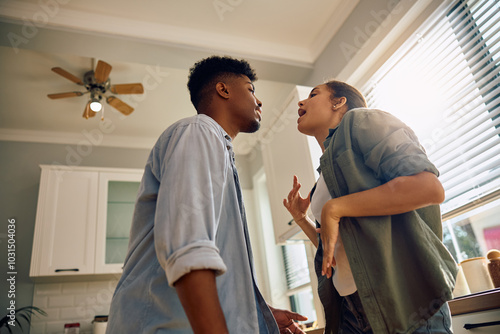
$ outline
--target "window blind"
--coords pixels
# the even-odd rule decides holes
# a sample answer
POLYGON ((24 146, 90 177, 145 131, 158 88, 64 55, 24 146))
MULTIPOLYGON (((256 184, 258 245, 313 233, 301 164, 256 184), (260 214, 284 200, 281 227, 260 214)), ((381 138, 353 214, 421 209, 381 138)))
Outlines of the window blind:
POLYGON ((440 179, 445 189, 446 199, 442 206, 443 214, 500 191, 500 53, 500 2, 488 0, 447 0, 436 11, 417 31, 361 89, 365 95, 369 107, 382 109, 395 115, 414 129, 431 160, 440 171, 440 179))
POLYGON ((287 286, 289 290, 295 289, 304 285, 310 283, 310 278, 308 266, 308 262, 305 247, 303 243, 297 244, 290 244, 282 246, 285 269, 286 276, 287 286))

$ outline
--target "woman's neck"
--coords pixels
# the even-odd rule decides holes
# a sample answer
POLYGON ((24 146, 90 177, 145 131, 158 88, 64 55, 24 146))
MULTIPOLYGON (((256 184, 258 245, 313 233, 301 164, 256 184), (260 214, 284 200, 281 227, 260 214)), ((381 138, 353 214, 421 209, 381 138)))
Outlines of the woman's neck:
POLYGON ((319 133, 314 136, 316 140, 321 148, 322 152, 324 153, 325 149, 324 145, 324 141, 325 141, 328 135, 329 131, 328 129, 325 134, 325 132, 319 133))

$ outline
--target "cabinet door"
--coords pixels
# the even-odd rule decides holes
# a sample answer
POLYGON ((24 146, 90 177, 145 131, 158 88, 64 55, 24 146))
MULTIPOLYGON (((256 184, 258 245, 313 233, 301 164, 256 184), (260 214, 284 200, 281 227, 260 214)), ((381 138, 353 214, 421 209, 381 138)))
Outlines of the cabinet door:
POLYGON ((58 276, 77 275, 93 273, 94 267, 94 251, 97 208, 96 203, 98 174, 94 172, 88 172, 74 171, 47 167, 42 169, 42 174, 39 195, 30 276, 58 276))
POLYGON ((492 309, 494 310, 489 310, 471 313, 456 315, 452 317, 452 325, 453 333, 458 334, 467 334, 471 333, 480 334, 496 334, 500 333, 500 309, 492 309), (465 328, 470 325, 469 329, 465 328))
POLYGON ((115 172, 99 172, 98 220, 97 224, 96 245, 95 271, 97 274, 110 273, 121 273, 128 247, 129 236, 135 202, 143 172, 141 171, 133 171, 125 173, 115 172))
POLYGON ((283 199, 287 196, 293 185, 293 176, 297 175, 302 186, 301 191, 302 196, 306 196, 313 186, 317 176, 316 169, 319 164, 319 158, 321 154, 321 150, 314 138, 303 135, 297 130, 298 106, 298 101, 307 97, 310 91, 310 87, 301 87, 297 86, 289 97, 280 115, 273 125, 263 137, 261 144, 262 154, 273 221, 274 231, 277 244, 281 244, 291 239, 301 239, 308 240, 297 224, 293 222, 291 216, 283 204, 283 199))

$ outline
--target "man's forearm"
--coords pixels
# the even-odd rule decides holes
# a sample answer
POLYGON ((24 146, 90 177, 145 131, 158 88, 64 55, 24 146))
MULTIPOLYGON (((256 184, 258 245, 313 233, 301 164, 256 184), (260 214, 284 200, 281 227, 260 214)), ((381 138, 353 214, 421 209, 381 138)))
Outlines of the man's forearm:
POLYGON ((194 333, 220 333, 222 334, 229 333, 227 327, 225 319, 218 297, 216 285, 215 274, 213 270, 195 270, 185 275, 177 281, 174 285, 194 333))

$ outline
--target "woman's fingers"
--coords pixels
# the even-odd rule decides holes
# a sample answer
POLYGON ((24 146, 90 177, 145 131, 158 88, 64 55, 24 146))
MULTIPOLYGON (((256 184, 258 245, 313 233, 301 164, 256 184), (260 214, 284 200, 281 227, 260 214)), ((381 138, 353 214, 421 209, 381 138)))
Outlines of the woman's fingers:
POLYGON ((332 276, 332 269, 336 264, 336 262, 334 256, 335 243, 332 239, 327 236, 323 236, 325 235, 323 233, 321 238, 322 240, 323 252, 322 275, 326 275, 328 279, 332 276))
POLYGON ((297 191, 298 192, 301 186, 300 181, 299 183, 298 178, 295 174, 294 176, 293 185, 293 189, 297 191))
MULTIPOLYGON (((288 205, 290 205, 292 201, 296 200, 299 196, 300 198, 300 194, 299 192, 301 185, 298 181, 298 179, 295 175, 294 178, 293 186, 286 199, 288 203, 288 205)), ((287 206, 285 203, 284 201, 285 206, 287 206)))
POLYGON ((321 216, 321 237, 323 252, 322 275, 326 275, 329 279, 332 274, 332 266, 336 266, 336 262, 334 258, 334 252, 335 246, 339 236, 339 231, 340 217, 335 214, 334 209, 334 199, 330 200, 323 206, 321 216))

